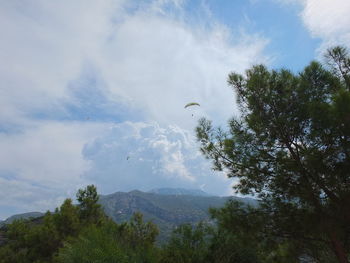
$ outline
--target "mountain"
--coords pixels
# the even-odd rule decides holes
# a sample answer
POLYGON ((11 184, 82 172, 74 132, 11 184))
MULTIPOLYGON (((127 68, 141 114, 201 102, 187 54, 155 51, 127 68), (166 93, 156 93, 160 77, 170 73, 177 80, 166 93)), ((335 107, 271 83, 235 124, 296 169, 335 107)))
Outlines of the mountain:
POLYGON ((3 221, 0 221, 0 228, 3 225, 12 223, 14 220, 25 219, 37 218, 45 215, 43 214, 45 213, 37 212, 29 212, 27 213, 17 214, 10 217, 3 221))
POLYGON ((218 207, 223 205, 228 199, 227 197, 209 197, 190 195, 168 195, 143 192, 136 190, 126 193, 120 192, 100 197, 100 202, 108 216, 109 216, 117 222, 121 222, 129 219, 134 212, 141 212, 144 216, 146 220, 152 220, 156 223, 163 223, 165 222, 177 225, 184 223, 193 223, 202 220, 207 219, 207 211, 209 207, 218 207))
MULTIPOLYGON (((174 228, 181 224, 187 223, 194 224, 200 221, 211 222, 208 211, 210 207, 218 208, 223 206, 228 200, 232 199, 252 205, 257 205, 257 201, 251 198, 229 197, 224 197, 212 196, 200 190, 176 188, 162 188, 152 190, 149 192, 144 192, 136 190, 129 192, 118 192, 108 195, 101 195, 99 202, 102 206, 106 214, 117 223, 128 221, 135 212, 142 212, 145 221, 153 221, 160 229, 159 241, 161 242, 167 239, 174 228)), ((4 221, 0 222, 0 228, 6 224, 10 223, 17 219, 32 219, 31 221, 40 223, 40 218, 45 214, 38 212, 32 212, 12 216, 4 221)), ((0 242, 1 240, 1 230, 0 232, 0 242)))
POLYGON ((129 192, 118 192, 108 195, 100 196, 100 203, 103 207, 106 214, 116 222, 119 223, 129 220, 133 213, 138 212, 142 213, 146 221, 151 221, 158 225, 161 233, 159 238, 162 240, 166 239, 169 235, 174 227, 186 223, 194 224, 200 221, 210 222, 210 217, 207 210, 211 207, 222 207, 228 199, 233 199, 254 205, 257 201, 251 198, 225 197, 210 196, 200 190, 172 189, 167 188, 165 189, 153 190, 149 192, 143 192, 136 190, 129 192))
POLYGON ((184 195, 201 196, 210 196, 209 194, 201 190, 197 189, 192 189, 174 188, 156 188, 158 189, 153 189, 148 192, 151 193, 163 195, 184 195))

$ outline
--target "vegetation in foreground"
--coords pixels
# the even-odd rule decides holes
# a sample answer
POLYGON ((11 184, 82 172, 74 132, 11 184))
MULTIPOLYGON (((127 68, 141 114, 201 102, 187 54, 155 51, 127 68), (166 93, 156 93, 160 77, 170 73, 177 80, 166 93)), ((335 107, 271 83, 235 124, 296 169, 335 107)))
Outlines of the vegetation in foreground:
POLYGON ((71 199, 66 199, 60 208, 56 209, 54 213, 47 212, 43 218, 32 220, 16 220, 5 227, 6 244, 0 248, 0 262, 4 263, 49 262, 126 262, 207 262, 258 262, 254 249, 248 249, 244 247, 233 236, 229 238, 230 234, 204 223, 200 223, 195 226, 188 224, 182 225, 175 229, 169 241, 161 246, 157 246, 155 241, 159 232, 157 226, 151 222, 144 222, 142 214, 137 213, 126 223, 118 224, 106 217, 98 203, 98 195, 95 187, 91 185, 84 189, 77 192, 78 205, 73 205, 71 199), (230 254, 223 253, 227 248, 230 254))
POLYGON ((303 258, 309 262, 349 262, 350 246, 350 75, 350 58, 346 49, 342 47, 336 47, 327 51, 325 58, 326 64, 313 62, 297 75, 285 69, 269 71, 264 65, 254 66, 243 75, 233 73, 229 75, 228 82, 236 92, 241 115, 229 121, 229 130, 226 132, 219 128, 213 128, 210 121, 202 119, 197 129, 197 136, 201 144, 201 150, 209 158, 213 160, 214 166, 217 170, 226 170, 230 177, 235 177, 240 181, 235 187, 236 191, 245 194, 255 194, 262 200, 257 217, 249 213, 247 223, 258 218, 263 221, 255 224, 261 226, 261 243, 270 242, 270 237, 279 237, 278 246, 291 251, 291 255, 298 255, 293 250, 303 250, 303 258))
POLYGON ((271 71, 260 65, 247 71, 245 76, 234 74, 229 75, 229 82, 237 92, 238 102, 241 108, 241 117, 229 121, 229 132, 213 128, 210 121, 202 119, 197 129, 197 136, 202 145, 201 150, 209 158, 213 160, 215 169, 227 171, 231 177, 237 177, 239 181, 235 188, 239 193, 256 195, 261 199, 260 206, 251 207, 231 200, 223 208, 210 210, 215 223, 211 225, 200 223, 196 225, 183 225, 174 230, 169 241, 161 246, 156 246, 155 241, 158 231, 156 224, 144 222, 141 214, 135 214, 129 222, 118 225, 106 217, 98 203, 98 195, 95 187, 91 185, 77 193, 78 206, 74 206, 69 198, 53 213, 46 213, 41 222, 27 221, 16 221, 7 226, 6 237, 9 241, 0 248, 0 262, 136 262, 161 262, 193 263, 212 262, 269 263, 290 262, 349 263, 350 254, 350 59, 345 48, 337 47, 327 51, 327 66, 314 61, 297 76, 287 70, 271 71))

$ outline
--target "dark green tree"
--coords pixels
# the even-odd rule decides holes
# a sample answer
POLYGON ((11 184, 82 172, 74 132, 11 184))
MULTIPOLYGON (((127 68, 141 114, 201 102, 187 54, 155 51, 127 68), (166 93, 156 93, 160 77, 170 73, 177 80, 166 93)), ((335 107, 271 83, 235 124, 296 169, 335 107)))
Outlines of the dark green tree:
POLYGON ((262 210, 272 219, 273 227, 282 238, 301 240, 312 247, 315 241, 333 251, 339 262, 346 263, 350 252, 350 99, 349 70, 350 61, 346 48, 337 47, 327 51, 325 66, 318 62, 313 62, 297 75, 287 70, 269 70, 263 65, 254 66, 243 75, 233 73, 229 75, 228 82, 235 92, 241 116, 229 120, 229 131, 213 127, 210 121, 202 119, 196 129, 202 152, 209 158, 213 160, 214 168, 218 170, 225 170, 229 176, 238 179, 235 190, 243 194, 254 194, 262 200, 262 210))
POLYGON ((27 242, 26 246, 28 249, 28 254, 27 258, 32 260, 29 262, 37 262, 35 261, 44 262, 49 262, 52 256, 58 249, 62 244, 62 240, 61 238, 54 220, 54 215, 49 212, 47 212, 45 216, 42 224, 31 227, 29 232, 26 236, 26 242, 27 242))
POLYGON ((180 226, 174 230, 167 244, 163 248, 161 263, 201 263, 208 262, 207 258, 209 250, 210 239, 213 231, 210 227, 203 223, 199 223, 198 225, 194 226, 190 224, 185 224, 180 226))
POLYGON ((152 222, 144 222, 142 213, 137 212, 132 215, 130 221, 120 224, 118 230, 118 239, 125 252, 129 255, 129 262, 158 262, 158 251, 155 246, 156 238, 159 232, 158 227, 152 222))
POLYGON ((130 220, 127 224, 128 231, 129 235, 129 242, 132 244, 139 245, 143 246, 152 245, 155 243, 157 235, 159 234, 159 231, 157 227, 154 223, 150 222, 144 222, 143 219, 143 215, 138 212, 133 214, 132 218, 130 220))
POLYGON ((88 185, 86 189, 80 189, 77 194, 79 205, 77 206, 73 205, 71 199, 66 199, 59 209, 57 207, 54 213, 48 212, 41 218, 37 220, 20 220, 6 226, 7 230, 5 234, 8 241, 4 246, 0 247, 0 263, 33 262, 52 262, 53 257, 63 245, 66 240, 76 238, 83 229, 95 225, 101 224, 106 218, 99 204, 97 204, 98 198, 96 187, 88 185))
MULTIPOLYGON (((211 254, 213 258, 213 262, 252 262, 275 263, 281 262, 288 263, 300 262, 302 258, 310 257, 311 252, 305 248, 304 243, 300 240, 288 239, 276 228, 275 219, 264 209, 258 206, 254 207, 232 200, 222 208, 211 209, 210 211, 212 216, 216 221, 218 229, 211 246, 211 254)), ((323 247, 317 246, 316 249, 323 249, 323 247)), ((332 261, 323 261, 327 263, 332 261)), ((313 258, 316 258, 313 253, 313 258)))
POLYGON ((61 237, 64 238, 68 236, 76 236, 79 231, 81 227, 79 217, 79 212, 78 207, 72 204, 72 200, 68 198, 64 202, 61 206, 59 210, 57 208, 54 218, 57 229, 61 237))
POLYGON ((93 185, 89 185, 84 189, 79 189, 77 194, 76 196, 79 203, 78 208, 79 206, 80 218, 83 222, 90 223, 99 223, 103 218, 103 212, 100 204, 98 204, 99 196, 98 196, 96 187, 93 185))
POLYGON ((115 223, 108 221, 99 226, 92 224, 83 229, 77 238, 72 238, 65 242, 64 247, 60 249, 59 253, 55 259, 55 262, 70 263, 100 262, 113 262, 124 263, 131 262, 126 251, 122 249, 118 239, 117 230, 118 227, 115 223))
MULTIPOLYGON (((206 259, 206 262, 211 263, 255 263, 266 262, 262 260, 261 261, 262 255, 258 254, 258 251, 256 247, 257 240, 253 240, 248 244, 241 241, 247 241, 246 236, 243 239, 234 232, 224 228, 218 227, 210 241, 206 259)), ((278 261, 286 263, 289 261, 278 261)))
POLYGON ((66 263, 71 262, 83 263, 84 262, 117 262, 154 263, 158 262, 158 251, 154 244, 158 229, 152 222, 144 222, 141 214, 136 213, 130 221, 119 225, 108 219, 103 220, 100 224, 91 224, 87 226, 82 230, 77 238, 70 238, 60 250, 56 258, 56 262, 62 262, 66 263))
POLYGON ((15 221, 11 224, 6 227, 8 227, 7 236, 9 240, 7 244, 0 248, 0 263, 33 262, 49 262, 52 256, 57 250, 61 243, 61 240, 55 224, 53 215, 49 212, 43 217, 41 224, 34 224, 29 220, 23 220, 15 221))
POLYGON ((16 220, 7 226, 6 236, 9 240, 6 245, 0 247, 0 263, 7 263, 12 262, 17 263, 24 263, 31 262, 27 258, 28 253, 28 249, 26 246, 26 237, 30 230, 29 226, 25 222, 24 220, 16 220))

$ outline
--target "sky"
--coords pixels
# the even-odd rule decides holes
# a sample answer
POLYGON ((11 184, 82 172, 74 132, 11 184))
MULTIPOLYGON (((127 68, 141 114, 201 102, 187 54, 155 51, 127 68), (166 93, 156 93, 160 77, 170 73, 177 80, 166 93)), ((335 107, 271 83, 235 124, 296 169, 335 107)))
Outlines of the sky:
POLYGON ((350 46, 350 0, 93 0, 66 0, 58 1, 36 0, 5 0, 0 2, 0 168, 0 220, 17 213, 52 210, 68 197, 74 198, 77 190, 89 184, 95 184, 100 194, 137 189, 144 191, 162 187, 178 187, 198 189, 217 195, 231 195, 234 180, 226 178, 225 174, 212 171, 210 162, 201 155, 194 131, 200 117, 205 117, 225 128, 228 120, 238 112, 234 93, 227 84, 227 77, 230 72, 242 73, 254 64, 266 64, 270 69, 287 68, 298 74, 312 59, 322 60, 323 51, 334 45, 350 46), (183 108, 188 102, 199 102, 201 107, 183 108))

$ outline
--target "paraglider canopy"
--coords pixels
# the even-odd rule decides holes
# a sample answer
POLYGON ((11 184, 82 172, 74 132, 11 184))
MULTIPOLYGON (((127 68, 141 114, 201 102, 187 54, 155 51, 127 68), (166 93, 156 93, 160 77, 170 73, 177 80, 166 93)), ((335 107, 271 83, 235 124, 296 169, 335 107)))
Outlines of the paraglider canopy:
POLYGON ((192 106, 200 106, 200 104, 195 102, 191 102, 191 103, 186 104, 184 108, 186 108, 192 106))

